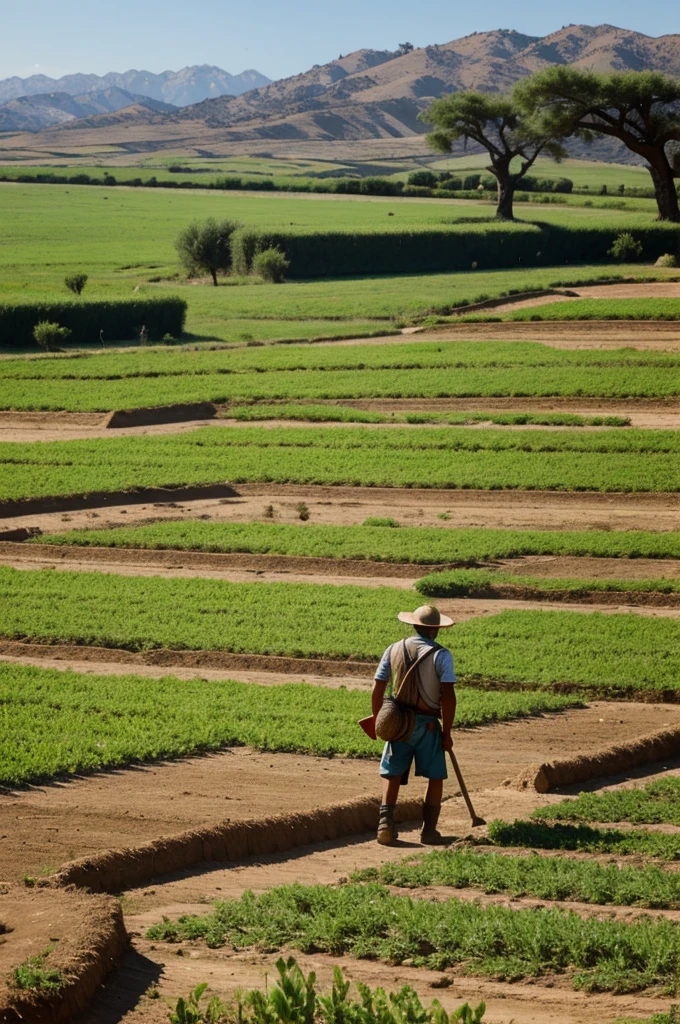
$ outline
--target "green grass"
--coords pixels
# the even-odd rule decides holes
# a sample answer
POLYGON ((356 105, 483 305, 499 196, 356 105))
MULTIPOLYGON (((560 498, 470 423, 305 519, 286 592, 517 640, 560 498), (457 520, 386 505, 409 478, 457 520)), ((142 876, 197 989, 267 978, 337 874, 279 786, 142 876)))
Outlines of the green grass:
MULTIPOLYGON (((13 739, 0 750, 0 785, 13 786, 85 771, 181 756, 243 744, 262 750, 293 752, 326 756, 378 757, 379 748, 356 724, 370 709, 370 695, 366 692, 293 683, 263 688, 252 684, 229 681, 182 680, 169 676, 157 679, 132 675, 102 676, 0 663, 0 722, 13 739)), ((459 689, 456 727, 471 727, 541 713, 558 711, 575 703, 575 698, 533 693, 489 693, 463 688, 459 689)))
MULTIPOLYGON (((26 299, 65 296, 64 275, 79 269, 90 274, 85 295, 98 299, 130 296, 137 287, 141 296, 166 292, 181 293, 189 303, 187 329, 193 336, 239 342, 241 334, 251 333, 259 341, 333 333, 329 331, 284 324, 265 324, 263 320, 324 320, 338 318, 362 321, 421 316, 432 311, 445 312, 459 303, 504 293, 598 278, 611 273, 651 277, 666 276, 663 271, 634 265, 437 274, 292 283, 283 286, 237 282, 235 287, 185 286, 179 277, 179 267, 173 243, 180 230, 192 220, 222 215, 257 228, 372 228, 437 226, 461 216, 488 217, 491 209, 485 205, 449 206, 439 201, 314 199, 269 195, 250 197, 237 194, 8 184, 0 185, 0 210, 5 244, 0 254, 0 298, 26 299), (49 259, 45 259, 45 243, 49 242, 49 259), (239 322, 245 319, 254 321, 250 326, 239 322)), ((654 214, 590 209, 587 216, 568 210, 541 208, 539 219, 564 223, 615 223, 627 228, 650 223, 654 214)))
POLYGON ((378 881, 385 885, 409 888, 436 886, 479 889, 487 894, 508 893, 512 898, 527 897, 557 901, 570 900, 601 905, 672 909, 680 909, 680 873, 664 871, 654 865, 642 868, 600 864, 595 861, 540 856, 537 852, 527 856, 512 856, 452 849, 432 852, 415 860, 387 863, 380 868, 369 868, 352 875, 353 881, 378 881))
POLYGON ((142 526, 79 530, 35 537, 32 543, 133 548, 168 549, 284 555, 426 564, 469 563, 528 555, 561 555, 618 558, 680 558, 680 532, 657 533, 640 531, 551 531, 467 529, 401 526, 399 530, 385 530, 365 525, 341 526, 308 523, 303 526, 272 523, 235 523, 192 520, 181 522, 157 522, 142 526))
POLYGON ((487 422, 499 425, 589 426, 627 426, 631 423, 629 417, 613 416, 585 416, 567 413, 511 413, 494 412, 438 413, 378 413, 340 405, 302 405, 281 403, 272 405, 256 404, 231 407, 222 414, 227 418, 248 422, 274 419, 316 422, 397 423, 424 424, 443 424, 460 425, 487 422))
POLYGON ((658 579, 618 579, 560 578, 520 575, 514 573, 472 569, 458 569, 430 574, 417 582, 416 588, 423 595, 434 597, 471 597, 506 596, 507 587, 518 588, 529 597, 563 593, 586 596, 593 592, 647 593, 671 594, 680 593, 680 580, 658 579))
POLYGON ((583 433, 563 431, 426 428, 303 427, 267 428, 242 426, 231 428, 210 427, 182 434, 40 443, 0 443, 0 500, 107 492, 133 491, 144 488, 251 482, 398 487, 554 490, 674 492, 680 489, 680 459, 680 435, 673 431, 614 430, 583 433))
MULTIPOLYGON (((160 348, 0 360, 1 408, 93 411, 204 400, 224 403, 338 400, 358 398, 540 396, 623 398, 628 397, 670 397, 680 393, 680 359, 673 353, 637 351, 633 349, 564 351, 536 343, 439 341, 376 345, 252 347, 214 351, 160 348)), ((433 415, 410 413, 409 423, 432 419, 450 423, 466 421, 460 414, 433 415)), ((518 414, 495 414, 503 423, 517 422, 518 414)), ((556 418, 524 415, 531 421, 556 422, 556 418)), ((341 333, 342 323, 330 327, 341 333)), ((315 321, 314 331, 324 326, 315 321)))
MULTIPOLYGON (((589 160, 582 160, 569 158, 557 163, 549 159, 540 157, 533 166, 530 174, 539 178, 553 178, 566 177, 572 180, 576 188, 588 187, 595 195, 604 184, 610 193, 615 193, 618 186, 652 188, 652 179, 646 167, 589 160)), ((443 157, 432 164, 433 169, 440 171, 449 171, 453 174, 480 172, 487 177, 486 160, 478 154, 460 157, 443 157)), ((517 191, 522 192, 521 183, 517 191)))
POLYGON ((676 321, 680 319, 680 298, 649 297, 648 298, 586 299, 574 299, 533 307, 526 307, 503 315, 502 319, 515 322, 526 321, 535 321, 608 320, 669 320, 676 321))
POLYGON ((176 941, 203 938, 210 947, 277 949, 287 946, 309 953, 317 952, 379 960, 397 965, 410 960, 414 965, 438 970, 463 964, 467 974, 481 974, 508 981, 556 973, 569 975, 574 987, 594 991, 630 992, 657 985, 667 994, 676 993, 680 932, 676 925, 664 920, 645 920, 630 924, 581 917, 555 909, 513 910, 451 900, 443 903, 394 896, 378 884, 338 886, 282 886, 259 895, 247 891, 239 900, 220 901, 207 916, 184 916, 176 922, 166 920, 146 932, 152 940, 176 941))
POLYGON ((14 969, 11 976, 11 983, 15 988, 42 993, 55 993, 63 989, 68 981, 62 971, 45 966, 45 962, 52 949, 49 949, 32 957, 14 969))
POLYGON ((665 824, 680 825, 680 778, 671 777, 654 781, 641 789, 629 789, 600 793, 582 793, 575 799, 566 800, 561 803, 537 809, 531 816, 543 820, 594 822, 616 822, 623 821, 647 824, 665 824))
POLYGON ((513 824, 498 820, 488 824, 489 839, 497 846, 552 850, 575 851, 620 856, 637 855, 669 861, 680 861, 680 834, 668 834, 638 830, 623 830, 596 828, 583 824, 549 824, 538 821, 516 820, 513 824))
MULTIPOLYGON (((290 583, 229 583, 221 580, 119 576, 111 574, 0 568, 1 636, 34 642, 86 644, 140 651, 162 648, 377 661, 386 646, 404 633, 396 622, 396 614, 418 599, 398 589, 290 583)), ((463 621, 448 637, 461 683, 499 688, 588 692, 613 698, 651 693, 660 699, 676 700, 680 678, 680 621, 632 615, 541 611, 505 611, 498 615, 463 621)))

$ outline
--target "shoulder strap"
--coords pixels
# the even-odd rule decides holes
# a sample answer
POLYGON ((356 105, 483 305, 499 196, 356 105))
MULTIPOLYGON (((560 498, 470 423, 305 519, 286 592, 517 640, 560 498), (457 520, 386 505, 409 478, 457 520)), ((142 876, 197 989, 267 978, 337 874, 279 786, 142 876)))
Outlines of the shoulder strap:
MULTIPOLYGON (((412 675, 416 674, 421 664, 438 651, 437 650, 441 649, 440 645, 435 645, 429 647, 417 658, 410 664, 401 681, 398 692, 402 691, 410 680, 412 675)), ((409 663, 406 661, 408 653, 406 645, 406 640, 403 641, 404 649, 404 657, 405 663, 409 663)), ((394 696, 398 698, 399 694, 397 692, 394 696)))

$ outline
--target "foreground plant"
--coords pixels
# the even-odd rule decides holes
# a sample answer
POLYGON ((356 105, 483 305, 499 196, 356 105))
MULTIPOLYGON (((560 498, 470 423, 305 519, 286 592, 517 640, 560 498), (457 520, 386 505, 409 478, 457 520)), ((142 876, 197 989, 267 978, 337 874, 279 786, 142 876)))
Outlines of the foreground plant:
POLYGON ((365 984, 358 983, 359 1001, 349 997, 350 985, 339 968, 334 967, 334 981, 330 994, 324 997, 318 993, 316 975, 313 971, 306 977, 293 957, 286 959, 280 958, 276 965, 278 976, 276 986, 271 992, 254 989, 238 997, 235 1006, 228 1006, 215 995, 202 1009, 201 1002, 208 986, 202 983, 186 999, 180 998, 170 1018, 171 1024, 247 1024, 481 1024, 485 1013, 484 1001, 473 1010, 467 1003, 448 1014, 437 1000, 425 1008, 414 990, 406 984, 399 992, 386 994, 383 988, 372 990, 365 984))
POLYGON ((32 957, 14 969, 10 982, 18 989, 40 992, 59 992, 66 983, 66 978, 61 970, 45 966, 45 962, 51 951, 50 948, 32 957))
POLYGON ((631 924, 580 916, 557 909, 513 910, 455 900, 434 902, 393 895, 378 884, 348 885, 340 887, 285 885, 259 895, 247 891, 240 899, 217 903, 213 912, 203 917, 185 915, 175 922, 165 919, 147 932, 149 939, 175 942, 202 939, 212 948, 228 944, 234 949, 258 947, 270 950, 291 946, 307 953, 318 952, 379 960, 392 964, 409 963, 434 970, 457 966, 466 972, 510 981, 556 973, 568 973, 575 988, 591 991, 631 992, 654 986, 669 994, 676 994, 680 929, 665 919, 643 919, 631 924))

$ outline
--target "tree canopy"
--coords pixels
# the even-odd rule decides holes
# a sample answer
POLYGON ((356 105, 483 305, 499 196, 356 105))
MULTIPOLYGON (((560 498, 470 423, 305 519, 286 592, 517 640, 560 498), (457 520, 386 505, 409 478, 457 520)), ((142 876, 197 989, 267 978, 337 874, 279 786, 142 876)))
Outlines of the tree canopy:
POLYGON ((552 128, 547 132, 536 129, 529 119, 518 108, 511 98, 474 92, 455 92, 437 99, 420 117, 426 123, 434 125, 435 130, 426 136, 429 145, 437 151, 449 153, 455 141, 462 140, 476 142, 488 152, 490 160, 487 169, 496 177, 498 184, 497 217, 512 220, 514 189, 531 167, 540 153, 546 152, 558 161, 565 154, 557 132, 552 128), (519 157, 520 165, 512 170, 512 162, 519 157))
POLYGON ((660 219, 680 222, 680 211, 673 177, 680 177, 680 161, 678 157, 680 137, 680 81, 657 72, 626 72, 603 75, 570 67, 559 66, 547 69, 517 84, 514 93, 515 102, 534 131, 562 137, 573 135, 589 142, 598 134, 618 139, 628 148, 646 160, 653 179, 660 219))
POLYGON ((189 274, 195 274, 199 272, 210 273, 214 285, 217 286, 217 271, 225 272, 231 268, 232 258, 230 239, 233 232, 239 227, 237 223, 227 220, 220 222, 210 218, 202 223, 194 222, 181 232, 175 244, 181 262, 189 274))

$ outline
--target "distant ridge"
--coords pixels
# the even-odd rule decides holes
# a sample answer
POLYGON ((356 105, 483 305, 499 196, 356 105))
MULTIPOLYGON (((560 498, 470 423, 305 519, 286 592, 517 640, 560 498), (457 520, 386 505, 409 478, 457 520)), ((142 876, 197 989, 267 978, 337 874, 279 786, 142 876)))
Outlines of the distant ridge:
POLYGON ((100 76, 89 74, 74 74, 55 79, 41 75, 34 75, 24 79, 17 77, 0 80, 0 105, 19 98, 58 92, 76 96, 112 88, 117 88, 138 96, 143 96, 176 106, 182 106, 199 102, 207 98, 228 95, 236 96, 251 89, 267 85, 271 80, 256 70, 246 70, 237 75, 232 75, 218 67, 205 65, 187 67, 177 72, 167 71, 157 74, 142 70, 132 70, 122 73, 113 72, 100 76))
MULTIPOLYGON (((69 131, 68 147, 122 145, 129 152, 160 150, 180 146, 204 154, 220 154, 257 140, 268 143, 319 145, 341 141, 347 144, 412 139, 412 149, 426 130, 417 115, 441 94, 462 89, 504 93, 518 80, 551 65, 566 65, 599 71, 657 70, 680 78, 680 35, 652 37, 610 25, 570 25, 542 38, 504 29, 474 34, 439 45, 397 51, 362 49, 292 77, 251 87, 237 95, 233 87, 220 96, 182 105, 191 91, 188 82, 206 73, 208 80, 217 69, 186 69, 175 76, 187 78, 183 92, 178 83, 158 97, 167 102, 172 94, 179 110, 162 113, 139 107, 124 108, 120 113, 101 114, 47 129, 32 137, 17 135, 0 140, 0 156, 24 149, 58 150, 64 143, 64 131, 69 131)), ((634 155, 613 140, 600 140, 588 151, 594 159, 636 161, 634 155)), ((149 83, 133 80, 129 91, 148 96, 149 83)), ((569 151, 585 155, 581 142, 572 141, 569 151)), ((145 72, 128 72, 129 76, 144 76, 145 72)))
POLYGON ((54 92, 15 99, 0 107, 0 132, 11 131, 24 131, 37 132, 45 128, 62 124, 105 113, 113 113, 132 106, 160 113, 176 112, 178 107, 150 98, 136 95, 113 86, 107 89, 74 96, 64 92, 54 92))

